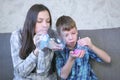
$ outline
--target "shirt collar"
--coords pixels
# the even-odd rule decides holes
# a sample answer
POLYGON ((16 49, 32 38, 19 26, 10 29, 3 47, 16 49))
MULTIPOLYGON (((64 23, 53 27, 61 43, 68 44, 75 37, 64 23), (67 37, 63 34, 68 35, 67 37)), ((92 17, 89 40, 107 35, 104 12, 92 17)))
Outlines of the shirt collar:
MULTIPOLYGON (((68 48, 66 44, 65 47, 63 50, 63 51, 66 50, 71 51, 71 49, 68 48)), ((72 50, 75 50, 77 47, 77 41, 73 49, 72 50)))

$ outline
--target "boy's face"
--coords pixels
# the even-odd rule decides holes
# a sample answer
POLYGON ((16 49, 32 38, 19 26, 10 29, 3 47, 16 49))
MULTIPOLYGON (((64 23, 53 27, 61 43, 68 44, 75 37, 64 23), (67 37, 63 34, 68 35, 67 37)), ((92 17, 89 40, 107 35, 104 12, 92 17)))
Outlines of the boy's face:
POLYGON ((69 30, 70 31, 64 30, 65 31, 61 30, 60 33, 60 34, 63 40, 66 44, 68 48, 73 49, 75 45, 77 40, 77 36, 78 32, 76 28, 73 28, 69 30))

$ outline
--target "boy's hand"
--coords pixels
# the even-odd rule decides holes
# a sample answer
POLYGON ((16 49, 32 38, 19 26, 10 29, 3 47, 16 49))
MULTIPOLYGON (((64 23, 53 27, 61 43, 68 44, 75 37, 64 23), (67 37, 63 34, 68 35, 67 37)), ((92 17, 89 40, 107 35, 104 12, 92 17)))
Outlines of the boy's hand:
POLYGON ((82 50, 75 49, 74 51, 70 51, 70 56, 74 58, 80 58, 84 57, 85 52, 86 51, 82 50))
POLYGON ((88 37, 84 37, 86 38, 82 38, 77 41, 79 45, 84 46, 92 47, 93 44, 92 43, 90 38, 88 37))

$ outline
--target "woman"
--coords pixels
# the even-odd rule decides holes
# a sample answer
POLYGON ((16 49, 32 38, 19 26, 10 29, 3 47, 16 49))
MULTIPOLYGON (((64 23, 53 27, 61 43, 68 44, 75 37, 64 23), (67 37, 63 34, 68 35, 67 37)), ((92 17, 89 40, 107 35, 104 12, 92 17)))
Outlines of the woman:
MULTIPOLYGON (((52 57, 53 59, 53 54, 52 50, 60 49, 58 44, 57 44, 53 42, 53 46, 49 46, 50 49, 46 48, 47 49, 40 49, 39 51, 37 46, 36 48, 36 43, 37 45, 38 41, 36 41, 36 36, 38 39, 37 35, 48 34, 48 37, 50 37, 51 29, 50 30, 52 20, 51 19, 51 15, 49 9, 45 6, 41 4, 34 4, 29 10, 27 14, 23 28, 24 29, 18 30, 13 32, 10 39, 11 49, 11 54, 13 63, 14 71, 14 80, 56 80, 56 75, 51 69, 52 57), (38 70, 38 64, 40 65, 38 70), (41 55, 41 54, 45 54, 46 55, 41 55), (44 67, 42 66, 41 65, 44 65, 44 67), (39 54, 39 57, 38 56, 39 54), (38 60, 39 59, 39 62, 38 60)), ((52 33, 51 35, 53 35, 52 33)))

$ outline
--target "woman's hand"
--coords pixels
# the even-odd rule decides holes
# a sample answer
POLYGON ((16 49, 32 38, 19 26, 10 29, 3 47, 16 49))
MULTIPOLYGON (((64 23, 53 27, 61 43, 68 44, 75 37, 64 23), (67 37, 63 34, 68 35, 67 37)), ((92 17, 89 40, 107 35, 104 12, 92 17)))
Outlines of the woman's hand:
POLYGON ((53 39, 51 40, 50 40, 48 44, 48 48, 52 49, 54 51, 58 50, 62 50, 63 49, 61 44, 57 44, 53 39))
POLYGON ((39 37, 43 34, 38 33, 34 36, 33 40, 36 47, 39 46, 37 44, 41 41, 41 37, 39 37))
POLYGON ((36 57, 38 56, 39 52, 40 51, 36 48, 33 52, 36 57))
POLYGON ((35 46, 36 44, 36 48, 41 49, 41 50, 48 47, 49 35, 47 34, 41 34, 37 33, 34 37, 33 39, 34 41, 35 46))

